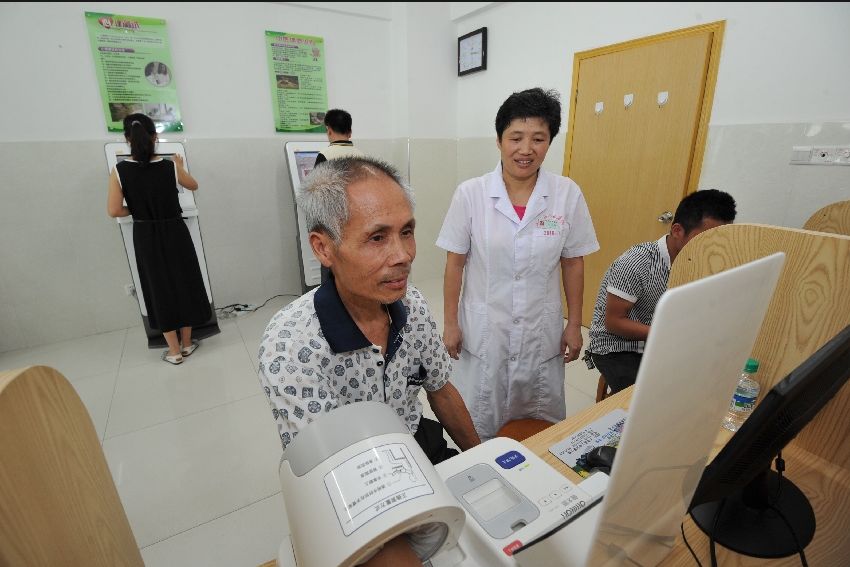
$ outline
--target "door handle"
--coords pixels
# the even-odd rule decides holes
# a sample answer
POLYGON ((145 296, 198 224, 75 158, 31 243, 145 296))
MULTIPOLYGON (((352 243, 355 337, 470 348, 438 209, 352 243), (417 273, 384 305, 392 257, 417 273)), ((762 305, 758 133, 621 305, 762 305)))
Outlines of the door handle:
POLYGON ((662 223, 667 224, 671 223, 673 219, 673 213, 669 211, 665 211, 657 218, 658 222, 662 223))

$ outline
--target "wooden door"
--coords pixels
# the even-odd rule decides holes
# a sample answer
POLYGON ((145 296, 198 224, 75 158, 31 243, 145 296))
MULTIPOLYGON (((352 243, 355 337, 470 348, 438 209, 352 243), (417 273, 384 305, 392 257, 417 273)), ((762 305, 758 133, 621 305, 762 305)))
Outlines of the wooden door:
POLYGON ((696 190, 710 110, 723 22, 575 54, 573 92, 564 173, 578 183, 586 197, 601 250, 586 257, 583 324, 589 327, 601 279, 608 266, 621 254, 636 243, 657 239, 669 229, 669 221, 658 221, 665 212, 673 213, 682 196, 696 190), (665 101, 659 102, 660 93, 667 93, 665 101))

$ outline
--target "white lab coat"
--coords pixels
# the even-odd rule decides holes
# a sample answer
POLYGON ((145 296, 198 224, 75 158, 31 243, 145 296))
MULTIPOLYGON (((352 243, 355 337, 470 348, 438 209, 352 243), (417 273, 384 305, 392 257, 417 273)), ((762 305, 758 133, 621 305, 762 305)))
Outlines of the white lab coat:
POLYGON ((521 221, 507 195, 500 164, 492 173, 463 182, 456 190, 436 244, 447 251, 467 255, 463 287, 458 313, 459 324, 463 334, 463 346, 452 380, 462 395, 482 440, 492 438, 503 424, 513 419, 532 418, 559 421, 565 419, 564 364, 559 350, 564 324, 560 290, 562 286, 560 259, 584 256, 599 249, 586 202, 577 184, 570 179, 541 170, 521 221))

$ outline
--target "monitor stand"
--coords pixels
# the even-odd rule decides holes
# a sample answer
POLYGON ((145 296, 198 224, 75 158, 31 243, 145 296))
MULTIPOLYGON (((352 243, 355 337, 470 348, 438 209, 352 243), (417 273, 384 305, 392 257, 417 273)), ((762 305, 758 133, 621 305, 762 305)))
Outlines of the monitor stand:
POLYGON ((814 535, 816 523, 813 510, 806 496, 786 477, 781 478, 781 491, 777 500, 776 496, 780 481, 779 474, 769 469, 759 475, 743 489, 721 500, 707 503, 694 507, 690 512, 695 523, 718 544, 744 555, 762 558, 778 558, 794 555, 810 543, 814 535), (780 511, 787 523, 776 510, 780 511))

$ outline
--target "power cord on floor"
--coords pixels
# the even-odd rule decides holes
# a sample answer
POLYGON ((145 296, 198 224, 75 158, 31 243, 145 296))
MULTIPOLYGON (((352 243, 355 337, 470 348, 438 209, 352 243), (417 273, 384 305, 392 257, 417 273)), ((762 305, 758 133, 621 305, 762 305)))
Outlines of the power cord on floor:
POLYGON ((280 297, 299 297, 298 295, 292 294, 278 294, 269 298, 259 306, 254 306, 250 304, 235 303, 223 307, 215 308, 219 318, 229 318, 237 316, 240 313, 248 313, 257 311, 269 303, 273 299, 280 297))

